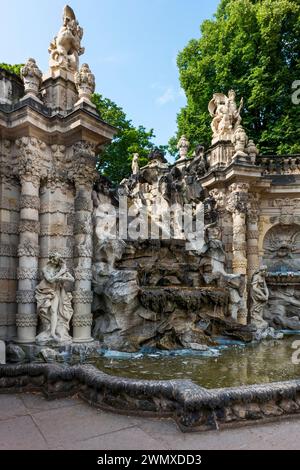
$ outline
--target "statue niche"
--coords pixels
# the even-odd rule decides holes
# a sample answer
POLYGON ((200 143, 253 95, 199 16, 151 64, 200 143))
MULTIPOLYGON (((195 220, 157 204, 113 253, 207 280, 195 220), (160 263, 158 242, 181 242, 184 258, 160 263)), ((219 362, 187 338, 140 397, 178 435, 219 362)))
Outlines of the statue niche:
POLYGON ((268 322, 270 326, 277 328, 300 329, 300 226, 293 224, 288 225, 278 224, 270 229, 266 234, 263 245, 264 251, 264 262, 267 266, 267 282, 269 289, 269 299, 268 304, 265 310, 264 317, 268 322))

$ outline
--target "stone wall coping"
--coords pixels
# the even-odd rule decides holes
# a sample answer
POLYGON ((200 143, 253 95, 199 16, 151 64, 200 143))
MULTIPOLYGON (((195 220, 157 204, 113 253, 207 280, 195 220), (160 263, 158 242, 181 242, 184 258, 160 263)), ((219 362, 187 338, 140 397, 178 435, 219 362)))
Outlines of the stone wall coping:
POLYGON ((172 417, 183 431, 218 429, 225 426, 269 421, 300 412, 300 379, 287 381, 227 388, 213 389, 207 389, 197 385, 189 380, 139 380, 108 375, 91 365, 77 365, 28 363, 24 364, 0 366, 0 393, 41 391, 50 399, 77 394, 91 405, 119 413, 148 415, 160 417, 165 416, 172 417))

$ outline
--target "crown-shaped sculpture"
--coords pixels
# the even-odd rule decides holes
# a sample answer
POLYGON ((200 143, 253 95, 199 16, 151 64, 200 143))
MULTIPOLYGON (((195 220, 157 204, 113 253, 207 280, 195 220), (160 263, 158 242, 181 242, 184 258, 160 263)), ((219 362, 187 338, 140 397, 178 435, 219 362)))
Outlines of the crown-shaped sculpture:
POLYGON ((65 5, 63 13, 63 24, 57 35, 50 44, 49 49, 50 56, 49 63, 51 70, 65 70, 73 73, 79 70, 79 56, 84 53, 84 48, 80 46, 83 35, 83 30, 79 25, 74 12, 72 8, 65 5))

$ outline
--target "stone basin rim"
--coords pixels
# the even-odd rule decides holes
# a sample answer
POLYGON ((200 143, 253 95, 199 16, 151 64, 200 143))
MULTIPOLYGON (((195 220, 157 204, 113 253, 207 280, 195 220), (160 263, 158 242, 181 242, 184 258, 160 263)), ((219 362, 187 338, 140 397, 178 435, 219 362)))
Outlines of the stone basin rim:
POLYGON ((161 417, 171 417, 178 425, 182 431, 202 431, 259 422, 260 423, 285 417, 300 414, 300 378, 287 381, 266 383, 223 388, 207 389, 196 384, 191 380, 178 379, 174 380, 147 380, 126 378, 110 375, 98 369, 92 365, 66 365, 54 363, 49 364, 30 363, 13 365, 0 365, 0 393, 32 392, 37 391, 41 392, 49 399, 71 396, 77 395, 93 406, 122 414, 161 417))

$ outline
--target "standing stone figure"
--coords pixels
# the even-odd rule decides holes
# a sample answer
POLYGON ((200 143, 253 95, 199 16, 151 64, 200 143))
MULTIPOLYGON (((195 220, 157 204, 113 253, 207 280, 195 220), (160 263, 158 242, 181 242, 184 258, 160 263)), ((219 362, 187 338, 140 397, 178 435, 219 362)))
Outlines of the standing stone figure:
POLYGON ((179 151, 179 159, 176 161, 180 161, 183 160, 187 158, 188 150, 190 145, 189 142, 185 136, 186 135, 182 135, 179 141, 178 140, 177 148, 179 151))
POLYGON ((64 342, 72 340, 69 334, 69 326, 73 313, 71 302, 72 297, 71 293, 66 292, 64 286, 65 282, 69 281, 74 282, 74 279, 67 269, 65 262, 58 253, 53 253, 50 257, 46 265, 42 270, 44 278, 36 288, 37 311, 41 324, 41 332, 36 338, 36 343, 44 343, 53 340, 57 342, 64 342))
POLYGON ((267 267, 262 265, 253 275, 251 283, 251 289, 250 294, 252 303, 251 310, 251 324, 255 325, 259 329, 263 329, 268 327, 268 323, 263 319, 264 310, 269 298, 269 291, 265 280, 267 267))
POLYGON ((236 95, 234 91, 230 90, 227 97, 224 93, 215 93, 212 99, 209 104, 208 109, 213 120, 212 121, 211 126, 213 133, 213 138, 217 139, 218 138, 228 139, 230 140, 233 135, 234 130, 240 125, 241 121, 241 115, 240 115, 243 105, 243 99, 241 99, 239 107, 237 107, 236 100, 236 95))
POLYGON ((138 174, 139 170, 139 155, 140 154, 136 153, 133 155, 132 164, 132 174, 134 175, 138 174))

